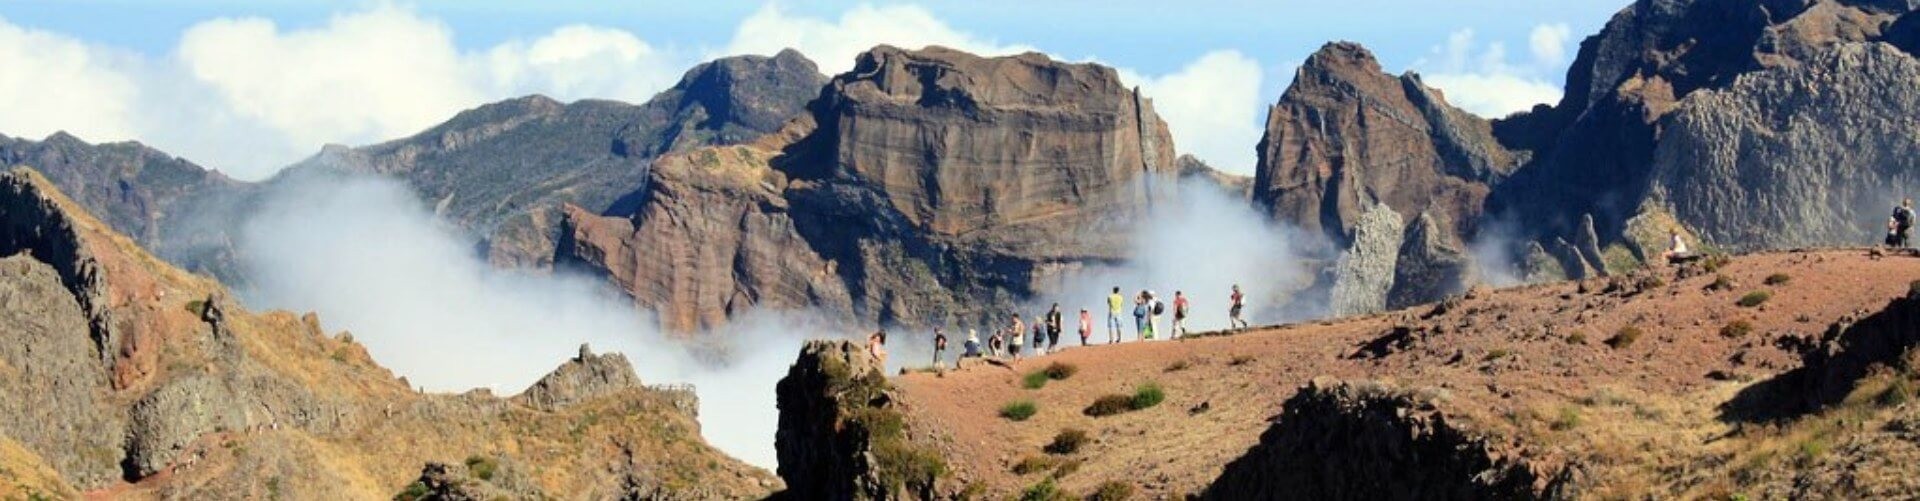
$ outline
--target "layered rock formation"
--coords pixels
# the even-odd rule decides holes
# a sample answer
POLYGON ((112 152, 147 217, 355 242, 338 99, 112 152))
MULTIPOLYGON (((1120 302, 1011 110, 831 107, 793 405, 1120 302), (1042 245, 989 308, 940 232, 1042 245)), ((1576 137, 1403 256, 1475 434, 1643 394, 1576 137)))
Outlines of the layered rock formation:
POLYGON ((543 473, 521 477, 513 490, 530 496, 738 498, 763 494, 778 485, 772 477, 720 454, 701 442, 683 393, 640 388, 619 356, 582 356, 518 398, 504 400, 481 391, 460 395, 422 395, 378 365, 347 335, 326 335, 313 314, 252 313, 230 302, 220 284, 164 264, 87 214, 38 173, 22 168, 0 175, 0 462, 0 492, 55 494, 102 490, 120 496, 167 498, 269 498, 293 494, 321 498, 384 498, 402 490, 427 462, 453 463, 472 457, 496 458, 502 463, 543 465, 543 473))
POLYGON ((793 366, 775 389, 780 413, 776 445, 779 461, 779 474, 787 483, 787 488, 777 499, 933 499, 946 473, 942 459, 910 441, 880 364, 858 345, 843 341, 813 341, 804 346, 793 366))
POLYGON ((439 215, 482 238, 487 255, 495 264, 538 268, 551 264, 564 203, 596 212, 628 214, 647 193, 650 163, 661 154, 709 145, 742 143, 776 130, 818 92, 825 79, 811 61, 789 49, 772 57, 744 56, 724 58, 694 67, 674 86, 641 105, 591 100, 562 104, 542 96, 531 96, 478 107, 415 136, 363 148, 330 147, 308 163, 354 171, 402 177, 424 198, 433 202, 439 215))
POLYGON ((859 320, 914 325, 985 316, 1014 302, 1066 270, 1121 259, 1128 220, 1148 210, 1162 176, 1173 173, 1172 140, 1148 101, 1121 85, 1112 68, 1055 62, 1037 53, 988 59, 942 48, 914 51, 882 46, 862 55, 852 72, 835 77, 801 117, 755 144, 697 150, 662 159, 647 181, 651 191, 637 211, 620 217, 594 217, 586 211, 570 211, 562 258, 608 273, 642 305, 658 308, 669 329, 710 327, 746 307, 812 305, 859 320))
POLYGON ((1510 152, 1495 141, 1489 122, 1448 105, 1443 96, 1410 73, 1397 77, 1385 74, 1372 54, 1360 45, 1345 42, 1326 45, 1303 64, 1282 99, 1269 110, 1267 129, 1258 147, 1259 162, 1252 188, 1252 201, 1280 221, 1326 235, 1344 251, 1333 281, 1330 304, 1334 315, 1374 312, 1389 306, 1430 301, 1461 290, 1471 278, 1459 255, 1479 223, 1486 196, 1526 156, 1510 152), (1371 216, 1380 207, 1394 216, 1390 224, 1371 216), (1450 222, 1445 228, 1411 224, 1419 220, 1450 222), (1400 233, 1411 226, 1426 232, 1413 239, 1400 233), (1409 267, 1409 272, 1397 277, 1396 266, 1409 267), (1419 281, 1396 285, 1396 278, 1419 281), (1402 240, 1419 245, 1402 249, 1402 240))

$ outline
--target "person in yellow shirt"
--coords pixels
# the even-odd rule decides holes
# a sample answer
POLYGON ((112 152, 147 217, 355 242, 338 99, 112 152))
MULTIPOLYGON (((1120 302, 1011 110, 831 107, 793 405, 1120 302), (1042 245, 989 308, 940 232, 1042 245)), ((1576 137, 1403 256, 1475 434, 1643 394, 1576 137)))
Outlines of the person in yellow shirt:
POLYGON ((1116 286, 1108 297, 1107 302, 1109 308, 1108 321, 1109 344, 1120 342, 1121 332, 1121 319, 1123 305, 1125 300, 1120 294, 1120 288, 1116 286))

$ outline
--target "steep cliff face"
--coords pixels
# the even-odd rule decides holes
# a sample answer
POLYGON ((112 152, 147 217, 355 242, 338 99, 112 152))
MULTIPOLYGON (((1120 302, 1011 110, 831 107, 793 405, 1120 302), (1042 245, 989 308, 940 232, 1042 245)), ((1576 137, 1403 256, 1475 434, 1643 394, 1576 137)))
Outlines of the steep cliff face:
POLYGON ((919 325, 962 318, 980 318, 1023 297, 1068 268, 1121 259, 1129 221, 1144 212, 1174 170, 1171 138, 1148 101, 1121 85, 1112 68, 1051 61, 1038 53, 989 59, 937 47, 915 52, 884 46, 862 55, 854 71, 835 77, 804 114, 780 131, 752 144, 707 148, 668 155, 648 177, 649 192, 634 212, 599 218, 573 210, 562 259, 607 273, 642 305, 660 311, 667 327, 684 330, 714 326, 749 306, 791 307, 814 306, 858 320, 919 325))
POLYGON ((86 491, 135 498, 269 498, 293 493, 316 498, 385 498, 402 491, 426 463, 492 458, 507 464, 537 464, 550 469, 516 478, 510 486, 528 496, 741 498, 770 492, 778 481, 703 444, 684 393, 639 387, 622 357, 585 354, 515 399, 499 399, 481 390, 461 395, 422 395, 378 365, 346 334, 324 334, 317 316, 250 312, 229 300, 220 284, 164 264, 86 213, 35 171, 19 168, 0 175, 0 342, 0 467, 0 492, 68 493, 86 491), (54 474, 52 478, 13 475, 23 465, 54 474))
MULTIPOLYGON (((1476 221, 1489 188, 1516 166, 1516 158, 1494 140, 1489 123, 1448 105, 1438 91, 1426 87, 1415 74, 1395 77, 1385 74, 1371 53, 1355 43, 1333 43, 1309 57, 1280 101, 1270 109, 1266 133, 1258 146, 1259 158, 1253 190, 1253 199, 1275 218, 1311 231, 1320 231, 1341 244, 1352 241, 1359 218, 1374 204, 1385 204, 1408 220, 1430 210, 1456 221, 1476 221)), ((1469 234, 1472 225, 1464 225, 1458 234, 1469 234)))
POLYGON ((357 149, 331 147, 311 162, 338 168, 402 177, 435 206, 440 215, 483 239, 489 258, 497 264, 537 268, 551 264, 564 204, 572 204, 596 213, 628 213, 645 196, 649 166, 658 155, 710 145, 743 143, 775 130, 817 93, 825 80, 813 63, 791 49, 773 57, 743 56, 724 58, 694 67, 674 86, 641 105, 591 100, 562 104, 538 95, 482 106, 409 138, 357 149))
POLYGON ((780 499, 804 500, 933 499, 946 470, 940 457, 909 441, 906 426, 880 364, 854 343, 842 341, 813 341, 804 346, 787 376, 780 381, 775 392, 780 413, 776 445, 780 465, 777 473, 788 483, 780 499))
MULTIPOLYGON (((1838 45, 1887 39, 1898 44, 1905 30, 1898 21, 1917 7, 1909 2, 1830 0, 1641 0, 1616 15, 1599 34, 1585 41, 1567 77, 1567 93, 1559 104, 1496 123, 1495 129, 1510 148, 1534 151, 1534 158, 1491 198, 1488 210, 1516 218, 1537 233, 1566 237, 1579 230, 1582 215, 1593 215, 1598 234, 1611 243, 1660 183, 1665 195, 1700 195, 1705 200, 1664 199, 1679 206, 1693 205, 1679 222, 1688 226, 1713 225, 1706 233, 1718 243, 1737 248, 1756 248, 1817 240, 1828 244, 1861 241, 1857 233, 1841 240, 1828 228, 1854 210, 1846 189, 1828 198, 1848 207, 1829 214, 1789 202, 1755 203, 1768 187, 1728 184, 1727 167, 1706 166, 1703 177, 1679 172, 1693 168, 1678 162, 1695 160, 1723 164, 1738 156, 1742 164, 1817 169, 1830 165, 1856 165, 1864 157, 1899 151, 1899 139, 1886 136, 1880 121, 1900 122, 1912 109, 1898 106, 1901 92, 1871 98, 1885 107, 1812 112, 1812 93, 1797 99, 1791 89, 1821 83, 1904 90, 1912 87, 1910 78, 1889 65, 1887 54, 1832 57, 1838 45), (1868 153, 1857 155, 1797 140, 1788 149, 1745 131, 1828 130, 1836 137, 1868 139, 1868 153), (1763 237, 1743 225, 1794 213, 1817 220, 1812 229, 1796 230, 1802 219, 1779 228, 1784 237, 1763 237), (1705 216, 1702 205, 1720 205, 1719 213, 1755 212, 1756 216, 1705 216), (1785 122, 1752 123, 1770 116, 1785 122), (1758 80, 1742 77, 1759 71, 1758 80), (1670 181, 1700 185, 1673 186, 1670 181)), ((1800 191, 1846 181, 1825 179, 1800 191)), ((1769 185, 1788 186, 1792 181, 1768 179, 1769 185)), ((1817 192, 1806 201, 1827 197, 1817 192)))
POLYGON ((1526 155, 1510 152, 1496 142, 1489 122, 1448 105, 1440 92, 1426 87, 1415 73, 1396 77, 1383 73, 1375 57, 1360 45, 1341 42, 1326 45, 1303 64, 1290 87, 1269 113, 1267 131, 1258 147, 1260 158, 1252 188, 1252 200, 1277 220, 1324 234, 1343 251, 1331 285, 1329 305, 1335 315, 1348 315, 1434 300, 1459 290, 1472 279, 1460 253, 1480 223, 1486 197, 1526 155), (1395 220, 1385 221, 1373 216, 1383 210, 1395 220), (1416 236, 1401 233, 1415 229, 1425 232, 1416 236))
POLYGON ((1402 390, 1375 383, 1354 383, 1316 378, 1285 403, 1279 417, 1247 455, 1227 465, 1219 479, 1206 489, 1205 499, 1562 499, 1574 497, 1566 489, 1572 470, 1538 464, 1514 445, 1476 432, 1446 414, 1443 400, 1430 393, 1402 390))
POLYGON ((1920 104, 1920 60, 1885 44, 1842 44, 1827 48, 1799 64, 1744 74, 1726 88, 1700 92, 1688 98, 1669 120, 1655 152, 1652 176, 1653 198, 1711 241, 1736 249, 1876 243, 1895 204, 1920 182, 1920 139, 1914 135, 1920 104))

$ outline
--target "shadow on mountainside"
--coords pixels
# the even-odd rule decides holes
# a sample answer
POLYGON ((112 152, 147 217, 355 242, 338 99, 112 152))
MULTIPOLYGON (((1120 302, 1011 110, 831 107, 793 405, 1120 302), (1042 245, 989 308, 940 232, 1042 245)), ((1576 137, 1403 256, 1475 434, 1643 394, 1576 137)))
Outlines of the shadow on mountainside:
POLYGON ((1745 388, 1732 399, 1720 406, 1722 421, 1754 423, 1794 419, 1831 407, 1844 401, 1862 379, 1883 368, 1901 367, 1907 354, 1920 342, 1920 282, 1916 282, 1905 296, 1892 300, 1885 308, 1862 317, 1845 317, 1832 324, 1817 338, 1782 338, 1780 348, 1800 351, 1803 362, 1802 366, 1745 388))

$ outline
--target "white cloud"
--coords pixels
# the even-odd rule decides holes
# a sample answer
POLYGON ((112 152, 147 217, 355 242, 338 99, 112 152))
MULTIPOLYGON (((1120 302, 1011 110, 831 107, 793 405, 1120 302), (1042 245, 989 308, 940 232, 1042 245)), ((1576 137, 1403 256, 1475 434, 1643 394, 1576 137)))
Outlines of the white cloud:
POLYGON ((1260 94, 1263 71, 1258 62, 1236 51, 1222 50, 1207 53, 1175 73, 1156 78, 1143 76, 1128 70, 1121 70, 1123 81, 1141 86, 1143 93, 1153 99, 1155 109, 1168 123, 1178 149, 1183 153, 1189 153, 1222 170, 1242 174, 1251 174, 1254 168, 1255 146, 1263 132, 1260 121, 1264 108, 1260 94))
POLYGON ((1432 50, 1437 59, 1424 60, 1414 65, 1425 72, 1423 79, 1429 85, 1442 90, 1451 104, 1484 117, 1501 117, 1529 109, 1538 104, 1556 102, 1562 94, 1562 88, 1541 76, 1557 69, 1551 58, 1564 58, 1568 30, 1564 25, 1544 26, 1534 29, 1529 45, 1536 59, 1532 64, 1517 66, 1509 62, 1505 44, 1500 42, 1489 43, 1476 54, 1477 44, 1473 30, 1462 30, 1452 33, 1445 44, 1432 50))
POLYGON ((1536 62, 1544 66, 1557 65, 1562 63, 1567 59, 1568 47, 1572 34, 1570 26, 1564 23, 1538 25, 1531 32, 1529 42, 1536 62))
POLYGON ((857 55, 877 45, 887 44, 909 49, 938 45, 982 55, 1004 55, 1035 51, 1030 46, 1006 45, 954 29, 921 7, 906 5, 882 6, 860 5, 843 12, 837 21, 794 15, 782 9, 775 3, 768 3, 742 22, 721 54, 749 54, 772 55, 785 48, 796 49, 818 64, 822 72, 832 75, 850 70, 857 55))
POLYGON ((59 34, 21 28, 0 17, 0 68, 7 69, 0 72, 0 133, 37 139, 61 129, 83 136, 124 139, 133 137, 130 118, 138 90, 136 83, 112 62, 108 52, 59 34))

